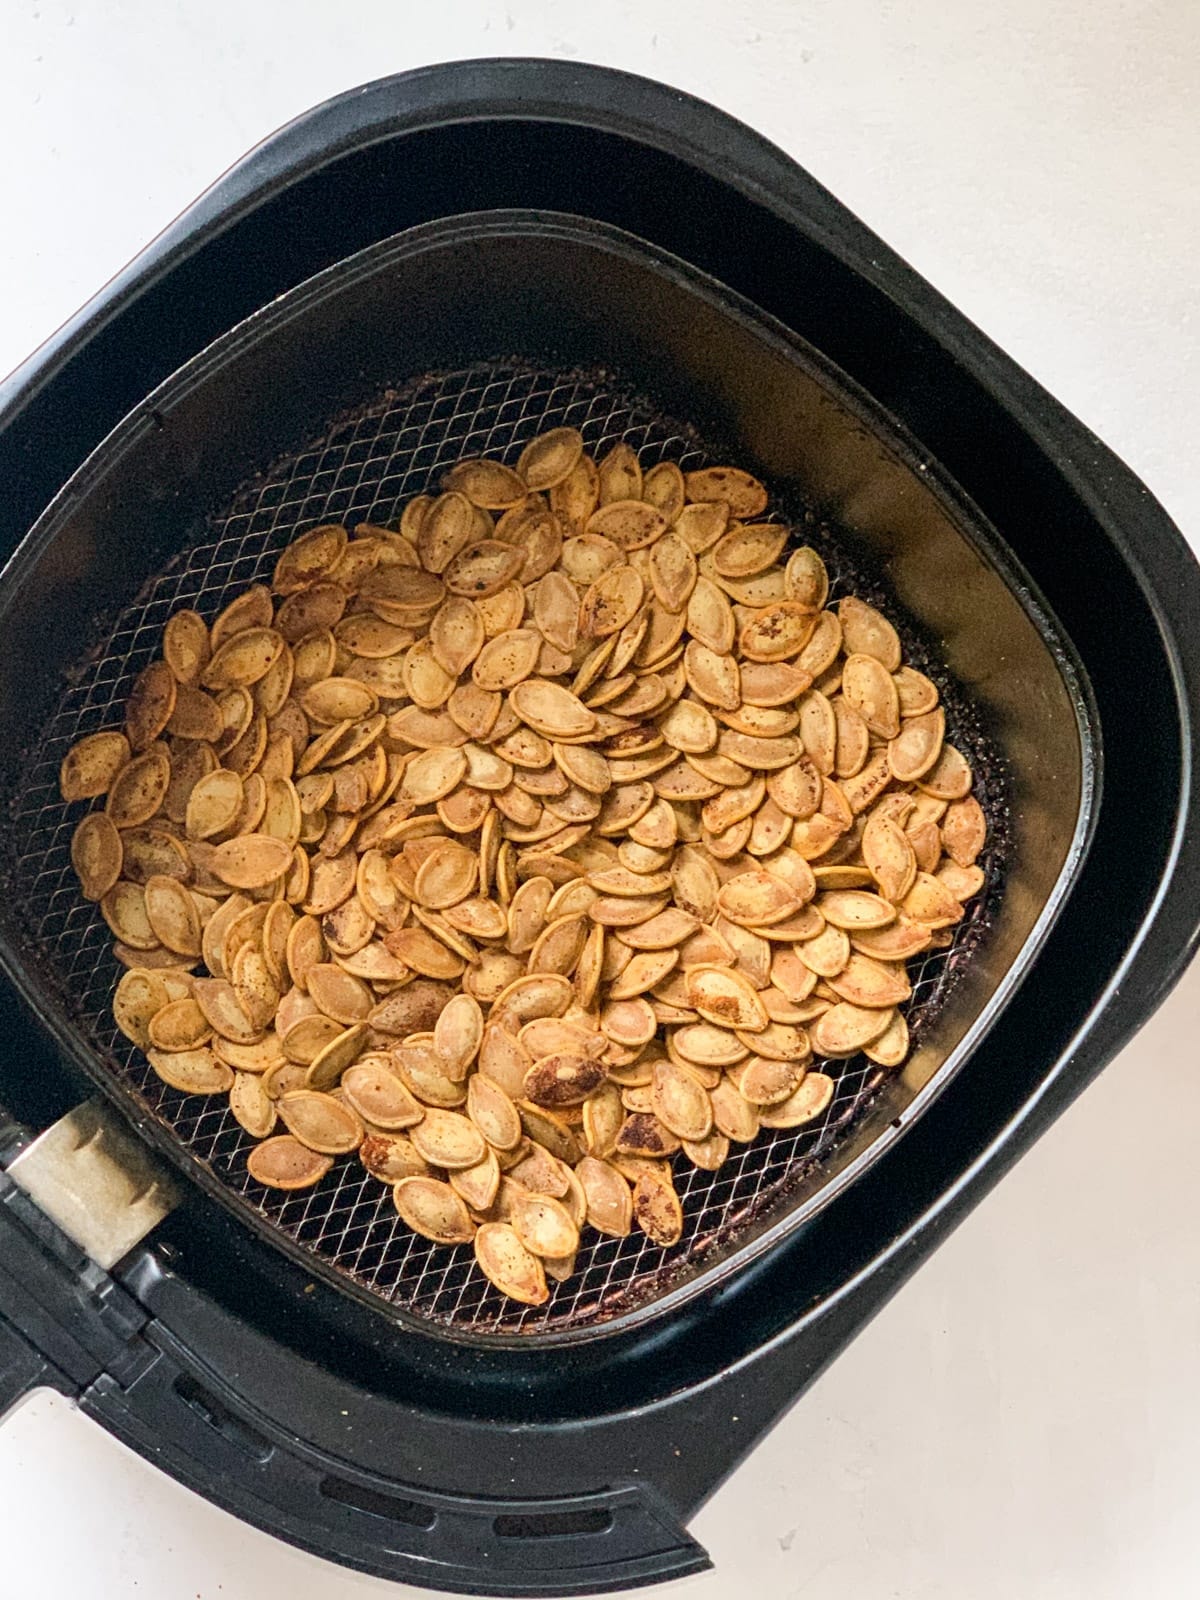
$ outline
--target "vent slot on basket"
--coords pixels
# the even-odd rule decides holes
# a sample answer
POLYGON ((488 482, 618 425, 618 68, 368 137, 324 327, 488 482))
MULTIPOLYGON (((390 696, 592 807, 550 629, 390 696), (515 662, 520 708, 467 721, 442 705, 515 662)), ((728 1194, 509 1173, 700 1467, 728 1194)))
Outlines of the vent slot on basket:
POLYGON ((613 1525, 612 1511, 596 1508, 554 1512, 498 1515, 493 1521, 493 1530, 499 1538, 528 1540, 560 1537, 597 1535, 609 1532, 613 1525))
POLYGON ((375 1517, 425 1531, 430 1531, 438 1520, 434 1508, 413 1500, 384 1493, 338 1477, 326 1476, 320 1480, 319 1491, 322 1497, 375 1517))
POLYGON ((175 1379, 173 1387, 178 1397, 210 1427, 238 1449, 262 1463, 266 1461, 274 1454, 274 1447, 268 1440, 232 1413, 193 1377, 185 1373, 175 1379))

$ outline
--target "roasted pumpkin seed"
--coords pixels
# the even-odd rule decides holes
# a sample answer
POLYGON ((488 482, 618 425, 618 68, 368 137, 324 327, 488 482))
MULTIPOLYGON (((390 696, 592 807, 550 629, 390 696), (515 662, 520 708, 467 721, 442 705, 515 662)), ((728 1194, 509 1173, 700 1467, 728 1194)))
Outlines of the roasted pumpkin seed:
POLYGON ((433 1178, 413 1176, 402 1179, 395 1184, 393 1192, 396 1209, 407 1225, 415 1232, 438 1243, 449 1244, 469 1242, 475 1235, 475 1226, 471 1220, 466 1204, 450 1185, 433 1178))
POLYGON ((314 1152, 289 1134, 272 1137, 255 1146, 247 1158, 247 1169, 253 1179, 267 1187, 283 1190, 296 1190, 311 1187, 322 1179, 332 1166, 332 1157, 314 1152))
POLYGON ((545 1269, 541 1260, 528 1249, 513 1225, 506 1222, 484 1222, 475 1233, 474 1245, 476 1260, 482 1272, 501 1293, 521 1303, 537 1307, 548 1299, 545 1269))
POLYGON ((669 1174, 652 1169, 645 1169, 637 1176, 632 1195, 632 1211, 637 1224, 652 1242, 664 1248, 677 1244, 682 1236, 683 1226, 682 1208, 669 1174))

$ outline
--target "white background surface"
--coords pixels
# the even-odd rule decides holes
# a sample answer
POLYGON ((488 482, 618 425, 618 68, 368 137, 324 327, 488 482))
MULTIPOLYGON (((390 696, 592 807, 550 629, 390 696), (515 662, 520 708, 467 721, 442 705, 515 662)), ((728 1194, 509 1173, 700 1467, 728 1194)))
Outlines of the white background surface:
MULTIPOLYGON (((1196 293, 1200 228, 1199 9, 1186 0, 690 0, 447 0, 330 5, 312 0, 4 0, 0 16, 0 372, 14 365, 248 146, 318 100, 374 76, 440 59, 487 54, 546 54, 617 65, 664 79, 739 115, 792 153, 1124 456, 1193 539, 1200 542, 1200 325, 1196 293)), ((1200 971, 1194 969, 1152 1024, 906 1288, 702 1512, 693 1527, 718 1569, 660 1592, 700 1600, 755 1594, 763 1600, 1176 1600, 1195 1591, 1200 1561, 1200 1288, 1197 1269, 1200 971)), ((37 1396, 0 1433, 5 1600, 131 1600, 380 1600, 401 1590, 317 1562, 238 1524, 159 1475, 53 1397, 37 1396)))

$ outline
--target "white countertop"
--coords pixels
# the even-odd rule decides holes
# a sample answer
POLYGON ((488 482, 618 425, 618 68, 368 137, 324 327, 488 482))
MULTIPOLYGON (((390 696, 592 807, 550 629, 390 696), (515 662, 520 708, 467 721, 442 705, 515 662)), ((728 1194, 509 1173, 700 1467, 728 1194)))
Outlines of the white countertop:
MULTIPOLYGON (((1199 9, 1183 0, 1010 0, 1006 5, 919 0, 451 0, 330 6, 313 0, 6 0, 0 31, 0 372, 10 369, 249 145, 320 99, 385 73, 452 57, 528 53, 602 62, 658 77, 729 109, 787 149, 1121 454, 1200 548, 1200 271, 1199 9)), ((906 1287, 702 1511, 693 1525, 717 1570, 659 1591, 689 1600, 1011 1600, 1176 1600, 1195 1591, 1200 1555, 1200 1240, 1196 1150, 1200 1111, 1200 969, 1194 968, 1152 1023, 906 1287)), ((41 1394, 11 1416, 0 1434, 0 1499, 7 1531, 2 1592, 13 1600, 349 1600, 403 1592, 304 1556, 219 1512, 153 1470, 57 1399, 41 1394)))

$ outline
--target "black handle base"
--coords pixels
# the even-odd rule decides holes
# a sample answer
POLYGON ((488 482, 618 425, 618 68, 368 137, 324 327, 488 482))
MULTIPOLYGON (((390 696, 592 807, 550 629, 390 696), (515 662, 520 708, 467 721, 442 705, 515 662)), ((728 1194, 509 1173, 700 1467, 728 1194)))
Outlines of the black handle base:
POLYGON ((0 1424, 21 1400, 38 1388, 53 1388, 64 1394, 73 1394, 74 1390, 64 1376, 18 1332, 6 1318, 0 1317, 0 1424))
POLYGON ((568 1596, 634 1587, 706 1569, 712 1562, 651 1483, 628 1482, 559 1498, 511 1499, 457 1495, 364 1474, 296 1439, 284 1437, 262 1416, 249 1417, 216 1375, 197 1368, 161 1325, 151 1324, 145 1334, 159 1356, 127 1387, 102 1374, 82 1395, 79 1406, 122 1439, 210 1500, 291 1543, 378 1576, 460 1593, 506 1596, 568 1596))

